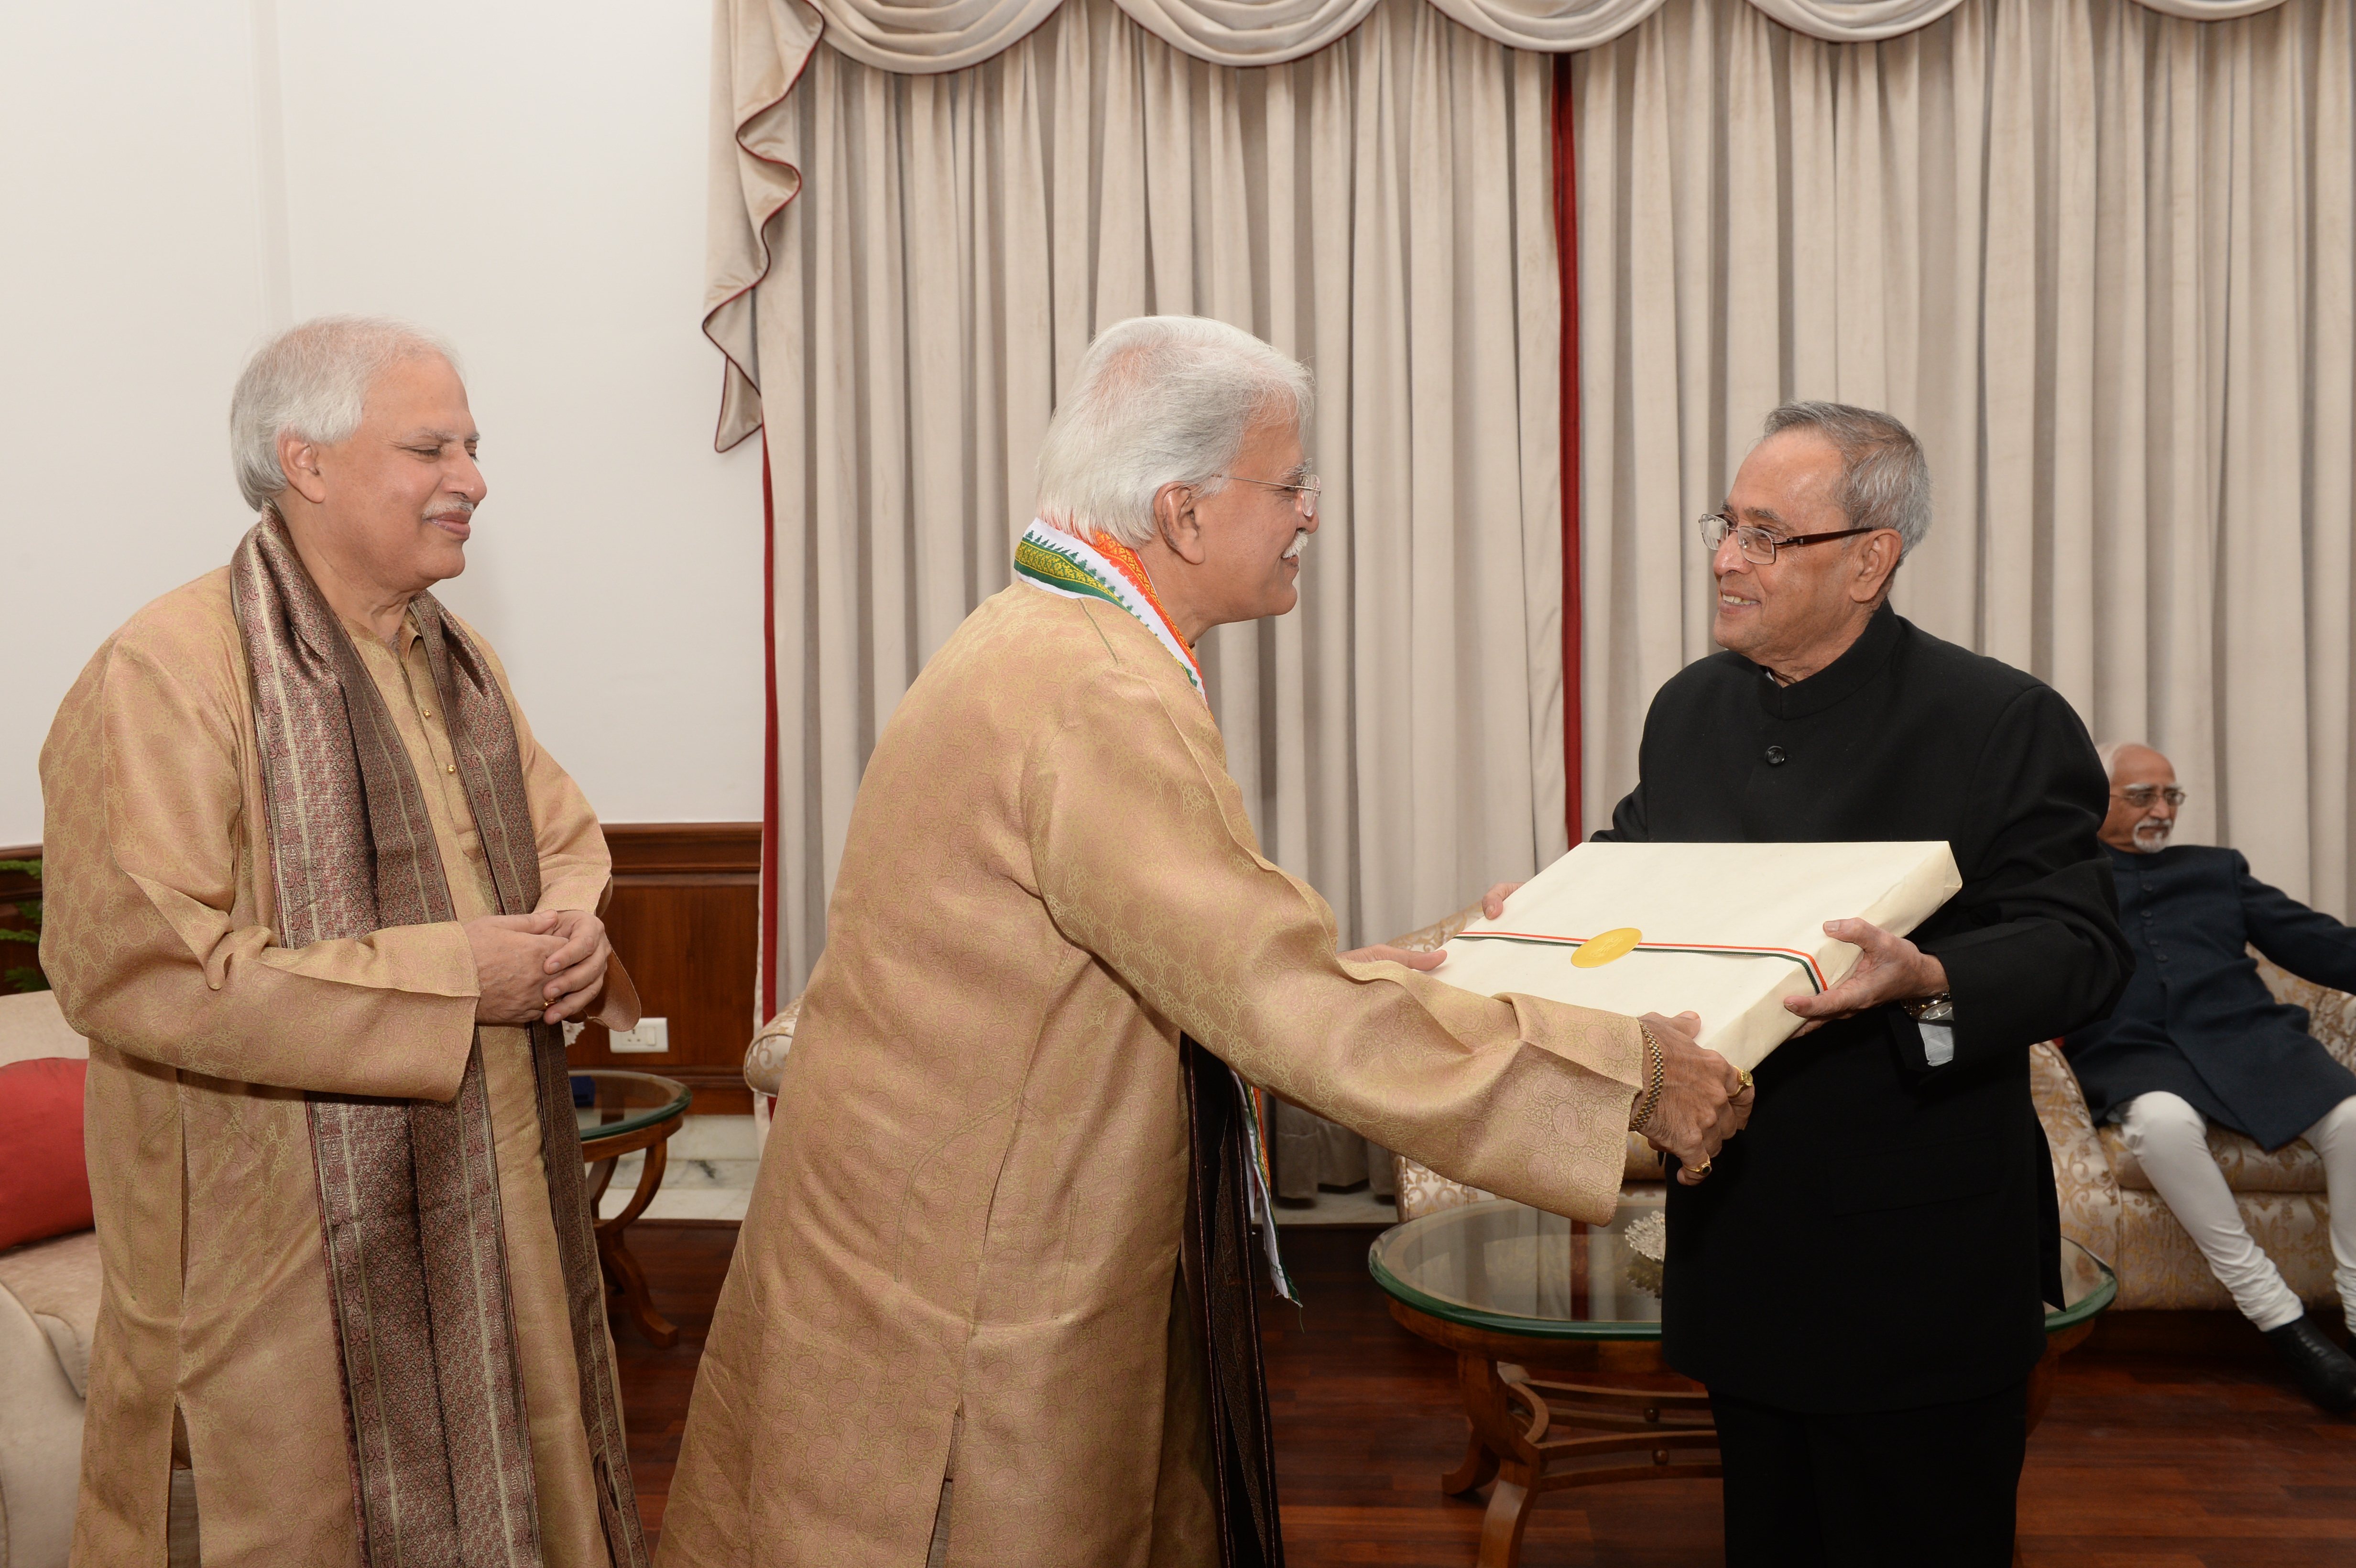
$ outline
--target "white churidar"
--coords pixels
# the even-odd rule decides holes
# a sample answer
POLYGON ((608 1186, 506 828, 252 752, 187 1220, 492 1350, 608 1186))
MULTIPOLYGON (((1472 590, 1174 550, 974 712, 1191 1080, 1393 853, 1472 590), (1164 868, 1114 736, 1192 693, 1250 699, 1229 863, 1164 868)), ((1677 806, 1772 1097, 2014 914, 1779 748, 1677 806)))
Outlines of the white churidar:
MULTIPOLYGON (((2158 1092, 2141 1094, 2125 1105, 2119 1118, 2122 1137, 2157 1191, 2196 1244, 2241 1311, 2262 1331, 2278 1328, 2299 1318, 2304 1309, 2275 1264, 2249 1236, 2232 1191, 2206 1141, 2207 1123, 2201 1113, 2178 1094, 2158 1092)), ((2319 1153, 2325 1170, 2336 1281, 2350 1328, 2356 1331, 2356 1097, 2342 1102, 2301 1136, 2319 1153)))
POLYGON ((1892 411, 1924 440, 1934 480, 1936 523, 1897 581, 1897 605, 1929 631, 2042 676, 2070 699, 2100 738, 2146 739, 2169 753, 2190 790, 2183 838, 2235 845, 2291 896, 2344 913, 2351 905, 2351 541, 2356 535, 2356 122, 2351 119, 2351 15, 2344 0, 2296 0, 2237 22, 2187 22, 2127 0, 1967 0, 1933 26, 1879 45, 1828 46, 1778 27, 1750 0, 1676 0, 1620 40, 1576 58, 1583 494, 1586 822, 1596 826, 1634 778, 1638 733, 1653 692, 1688 661, 1711 652, 1712 588, 1694 520, 1719 506, 1767 410, 1786 398, 1829 398, 1892 411))

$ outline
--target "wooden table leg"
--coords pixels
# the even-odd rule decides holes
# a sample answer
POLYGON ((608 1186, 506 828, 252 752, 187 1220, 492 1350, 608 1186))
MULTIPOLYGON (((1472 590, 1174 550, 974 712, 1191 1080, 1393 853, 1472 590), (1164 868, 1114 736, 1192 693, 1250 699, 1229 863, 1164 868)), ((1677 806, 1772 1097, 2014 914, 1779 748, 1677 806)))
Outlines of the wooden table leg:
POLYGON ((1459 1351, 1459 1385, 1472 1426, 1471 1445, 1464 1464, 1442 1480, 1443 1490, 1469 1490, 1494 1477, 1494 1486, 1484 1515, 1477 1560, 1480 1568, 1515 1568, 1542 1463, 1533 1445, 1532 1429, 1543 1430, 1546 1405, 1527 1390, 1515 1391, 1500 1374, 1495 1360, 1484 1354, 1459 1351), (1514 1406, 1517 1391, 1536 1410, 1527 1427, 1514 1406))
POLYGON ((1520 1476, 1526 1468, 1518 1464, 1507 1464, 1496 1482, 1483 1520, 1476 1561, 1478 1568, 1516 1568, 1523 1539, 1535 1493, 1520 1476))
POLYGON ((666 1139, 648 1145, 637 1188, 628 1205, 618 1215, 596 1222, 594 1231, 603 1273, 619 1293, 628 1317, 647 1339, 659 1348, 670 1348, 679 1339, 679 1330, 654 1308, 642 1268, 626 1248, 625 1231, 643 1212, 660 1186, 667 1164, 666 1139))
POLYGON ((1494 1478, 1498 1472, 1499 1459, 1475 1431, 1470 1434, 1466 1456, 1457 1468, 1442 1477, 1440 1486, 1444 1494, 1460 1495, 1474 1491, 1494 1478))

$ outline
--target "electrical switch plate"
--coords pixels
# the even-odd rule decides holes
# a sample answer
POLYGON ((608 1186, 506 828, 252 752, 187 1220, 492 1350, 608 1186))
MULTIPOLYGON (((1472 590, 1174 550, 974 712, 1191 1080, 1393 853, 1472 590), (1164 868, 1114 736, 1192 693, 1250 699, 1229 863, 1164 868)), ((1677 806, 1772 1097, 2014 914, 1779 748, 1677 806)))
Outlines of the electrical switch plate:
POLYGON ((614 1054, 669 1052, 667 1018, 641 1018, 636 1028, 627 1031, 614 1031, 610 1037, 610 1050, 614 1054))

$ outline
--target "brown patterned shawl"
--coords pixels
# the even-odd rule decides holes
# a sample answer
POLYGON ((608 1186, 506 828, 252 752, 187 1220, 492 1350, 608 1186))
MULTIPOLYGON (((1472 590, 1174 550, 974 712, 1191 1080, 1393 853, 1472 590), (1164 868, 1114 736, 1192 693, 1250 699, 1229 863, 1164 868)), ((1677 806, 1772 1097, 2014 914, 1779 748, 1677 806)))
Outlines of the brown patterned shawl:
MULTIPOLYGON (((492 1127, 478 1042, 453 1103, 308 1095, 329 1285, 342 1359, 348 1438, 364 1560, 373 1568, 519 1568, 541 1563, 524 1388, 515 1352, 492 1127)), ((379 691, 275 516, 265 516, 245 537, 231 560, 232 602, 251 669, 281 942, 290 947, 455 917, 421 787, 379 691)), ((543 1155, 579 1371, 580 1395, 606 1543, 616 1568, 648 1563, 628 1466, 561 1030, 530 1026, 543 1155)), ((503 914, 532 912, 541 891, 536 847, 514 725, 487 658, 430 594, 412 603, 503 914)))

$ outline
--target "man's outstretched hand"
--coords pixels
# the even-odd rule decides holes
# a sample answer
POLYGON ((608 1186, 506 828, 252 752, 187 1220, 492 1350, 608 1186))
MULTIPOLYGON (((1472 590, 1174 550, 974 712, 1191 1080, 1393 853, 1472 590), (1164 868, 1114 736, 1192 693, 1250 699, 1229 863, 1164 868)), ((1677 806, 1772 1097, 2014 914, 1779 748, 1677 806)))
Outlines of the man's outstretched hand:
POLYGON ((1810 1033, 1824 1023, 1890 1003, 1941 995, 1949 989, 1946 973, 1938 959, 1923 953, 1910 941, 1858 918, 1826 922, 1824 932, 1838 940, 1860 947, 1861 958, 1845 979, 1821 995, 1794 995, 1783 999, 1787 1010, 1807 1020, 1794 1037, 1810 1033))
POLYGON ((1688 1011, 1671 1019, 1652 1012, 1641 1019, 1662 1047, 1665 1072, 1663 1093, 1650 1118, 1640 1130, 1655 1148, 1676 1156, 1681 1164, 1677 1180, 1690 1187, 1704 1179, 1694 1168, 1708 1164, 1725 1143, 1746 1125, 1756 1091, 1742 1083, 1740 1072, 1722 1056, 1695 1042, 1699 1018, 1688 1011))

